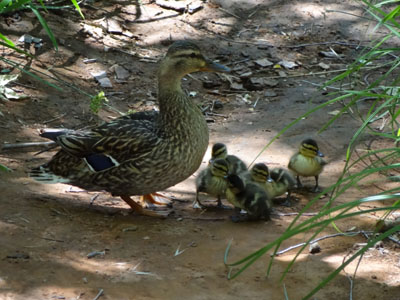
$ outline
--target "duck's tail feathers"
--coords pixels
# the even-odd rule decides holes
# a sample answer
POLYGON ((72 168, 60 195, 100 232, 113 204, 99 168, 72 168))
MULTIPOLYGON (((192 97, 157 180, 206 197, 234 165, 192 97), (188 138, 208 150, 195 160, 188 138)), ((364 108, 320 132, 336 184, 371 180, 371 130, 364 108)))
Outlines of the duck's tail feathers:
POLYGON ((70 181, 69 179, 59 176, 53 173, 46 165, 43 165, 32 169, 29 173, 29 177, 39 182, 48 184, 61 183, 69 183, 70 181))
POLYGON ((73 130, 56 128, 47 128, 45 129, 41 129, 40 134, 40 136, 54 141, 57 141, 57 137, 68 133, 73 132, 73 130))

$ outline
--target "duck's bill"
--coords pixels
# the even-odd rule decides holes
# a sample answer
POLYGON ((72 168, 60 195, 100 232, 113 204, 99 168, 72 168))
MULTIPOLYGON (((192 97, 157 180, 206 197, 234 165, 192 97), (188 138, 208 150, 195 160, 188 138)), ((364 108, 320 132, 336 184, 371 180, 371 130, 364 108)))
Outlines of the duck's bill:
POLYGON ((318 150, 317 153, 318 156, 320 157, 324 157, 324 154, 318 150))
POLYGON ((231 70, 231 69, 225 66, 211 61, 207 61, 207 64, 199 71, 217 72, 230 72, 231 70))

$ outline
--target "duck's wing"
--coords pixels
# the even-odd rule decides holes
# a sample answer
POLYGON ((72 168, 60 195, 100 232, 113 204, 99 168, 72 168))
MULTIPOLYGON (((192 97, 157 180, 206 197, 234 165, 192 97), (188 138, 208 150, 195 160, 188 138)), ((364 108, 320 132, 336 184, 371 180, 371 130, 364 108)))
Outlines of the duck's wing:
POLYGON ((157 146, 161 140, 157 134, 155 127, 155 123, 157 118, 158 112, 143 112, 121 117, 92 129, 88 130, 48 129, 42 131, 41 136, 56 141, 64 151, 75 157, 84 158, 89 165, 96 171, 103 170, 118 165, 126 160, 141 156, 152 151, 153 147, 157 146))

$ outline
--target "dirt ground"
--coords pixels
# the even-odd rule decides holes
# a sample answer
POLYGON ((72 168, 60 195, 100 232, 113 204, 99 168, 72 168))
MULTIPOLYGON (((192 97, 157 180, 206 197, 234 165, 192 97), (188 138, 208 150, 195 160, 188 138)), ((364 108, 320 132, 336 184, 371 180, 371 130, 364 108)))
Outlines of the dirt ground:
MULTIPOLYGON (((357 1, 269 1, 265 0, 205 1, 201 10, 191 14, 164 8, 151 1, 114 1, 89 1, 82 5, 85 21, 69 10, 57 10, 50 14, 43 13, 59 42, 59 52, 54 51, 46 34, 32 13, 27 10, 0 20, 0 32, 15 42, 25 33, 43 39, 43 46, 33 51, 37 56, 30 67, 42 72, 41 77, 62 87, 61 92, 23 74, 11 87, 28 98, 16 101, 0 101, 0 143, 43 141, 38 135, 38 129, 45 127, 79 128, 117 117, 118 113, 106 106, 96 116, 89 111, 89 98, 81 92, 93 95, 104 89, 110 106, 122 111, 152 109, 156 103, 156 63, 166 51, 172 40, 189 38, 196 41, 208 56, 232 68, 232 75, 194 74, 184 80, 184 86, 198 104, 215 108, 206 111, 210 132, 210 146, 215 142, 225 142, 230 152, 251 163, 264 146, 284 127, 311 108, 331 98, 326 91, 318 90, 319 85, 345 68, 363 49, 354 45, 367 45, 370 40, 384 32, 372 32, 374 24, 352 15, 365 14, 357 1), (113 88, 101 88, 90 73, 106 70, 113 88), (119 81, 114 76, 115 65, 123 66, 130 75, 119 81), (109 33, 111 20, 116 20, 123 28, 122 32, 109 33), (294 68, 273 68, 282 60, 297 63, 294 68), (331 58, 321 55, 321 51, 333 52, 341 56, 331 58), (273 65, 261 66, 257 60, 268 59, 273 65), (97 59, 89 64, 85 59, 97 59)), ((223 258, 228 242, 232 240, 229 262, 239 259, 278 238, 295 216, 273 216, 270 222, 232 223, 229 218, 233 211, 213 209, 201 210, 192 208, 195 175, 164 192, 174 197, 173 214, 164 220, 131 214, 124 202, 105 193, 90 193, 65 185, 42 185, 26 177, 29 169, 47 161, 55 152, 51 151, 36 155, 37 149, 1 151, 0 162, 14 171, 0 174, 0 299, 93 299, 103 289, 102 299, 284 299, 284 285, 290 299, 301 299, 366 240, 363 236, 333 238, 321 241, 322 252, 314 255, 304 251, 281 283, 280 276, 296 252, 291 251, 276 258, 271 275, 266 279, 267 254, 234 280, 228 280, 223 258), (88 258, 96 250, 99 255, 88 258)), ((314 137, 329 162, 320 178, 321 187, 326 187, 334 183, 342 169, 348 141, 361 123, 347 113, 320 135, 317 131, 342 105, 333 104, 303 119, 270 146, 257 160, 272 166, 286 166, 290 157, 305 137, 314 137)), ((353 290, 353 299, 400 300, 400 271, 399 246, 386 240, 382 249, 369 249, 359 266, 353 290)), ((348 275, 352 275, 356 267, 355 261, 311 299, 348 299, 350 291, 348 275)), ((372 230, 378 215, 370 215, 337 223, 342 230, 372 230)), ((294 192, 295 201, 292 207, 274 207, 279 213, 299 212, 315 196, 306 189, 294 192)), ((365 185, 359 190, 351 190, 338 199, 340 203, 376 193, 378 186, 365 185)), ((284 248, 304 241, 309 235, 302 235, 282 244, 284 248)), ((326 196, 310 209, 314 213, 327 202, 326 196)), ((5 58, 18 60, 19 56, 2 50, 5 58)), ((206 167, 210 154, 208 150, 200 169, 206 167)), ((336 233, 332 227, 318 236, 336 233)), ((303 181, 309 188, 315 183, 310 179, 303 181)), ((359 145, 361 152, 365 147, 366 137, 359 145)), ((369 108, 367 103, 359 109, 369 108)))

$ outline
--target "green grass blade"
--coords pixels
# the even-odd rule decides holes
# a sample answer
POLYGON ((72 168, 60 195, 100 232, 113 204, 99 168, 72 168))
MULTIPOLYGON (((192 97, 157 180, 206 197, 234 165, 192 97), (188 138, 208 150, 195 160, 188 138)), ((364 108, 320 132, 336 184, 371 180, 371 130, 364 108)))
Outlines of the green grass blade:
POLYGON ((33 5, 29 5, 29 6, 32 11, 36 16, 48 35, 56 51, 58 51, 58 45, 56 39, 53 34, 47 23, 44 18, 43 18, 39 12, 33 5))
POLYGON ((81 10, 79 5, 76 0, 71 0, 71 1, 80 15, 82 19, 86 19, 85 18, 81 10))
MULTIPOLYGON (((20 0, 18 1, 11 1, 11 3, 7 1, 5 2, 8 2, 6 6, 1 9, 0 9, 0 13, 3 14, 15 11, 24 7, 25 5, 26 4, 31 2, 33 0, 20 0)), ((3 3, 3 1, 0 5, 0 8, 3 3)))

